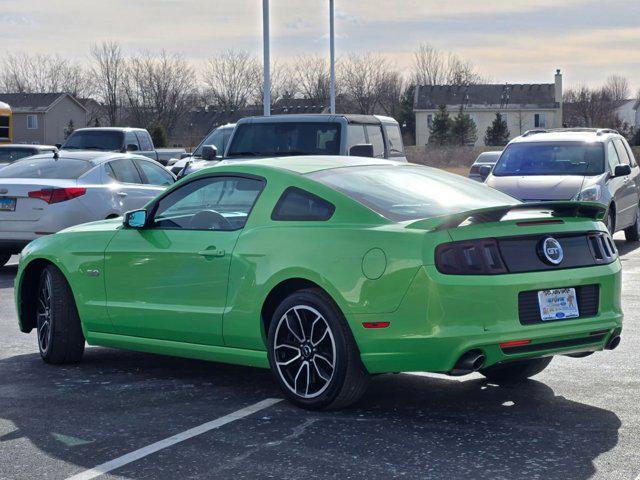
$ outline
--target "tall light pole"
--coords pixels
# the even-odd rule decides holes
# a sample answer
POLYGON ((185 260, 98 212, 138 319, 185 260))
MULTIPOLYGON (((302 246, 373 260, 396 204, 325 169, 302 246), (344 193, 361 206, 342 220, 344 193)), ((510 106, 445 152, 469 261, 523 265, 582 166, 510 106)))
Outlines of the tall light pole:
POLYGON ((334 17, 334 0, 329 0, 330 18, 330 113, 335 114, 335 68, 335 40, 334 17))
POLYGON ((263 70, 264 74, 263 83, 263 115, 268 116, 270 115, 270 44, 269 21, 269 0, 263 0, 263 70))

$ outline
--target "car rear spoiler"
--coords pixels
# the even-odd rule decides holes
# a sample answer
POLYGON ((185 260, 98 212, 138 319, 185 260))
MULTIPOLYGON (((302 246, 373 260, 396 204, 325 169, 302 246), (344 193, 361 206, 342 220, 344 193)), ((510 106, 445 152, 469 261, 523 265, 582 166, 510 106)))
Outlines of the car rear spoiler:
POLYGON ((430 219, 420 220, 412 223, 407 227, 414 228, 427 228, 438 231, 457 227, 464 223, 480 223, 499 222, 509 213, 521 211, 534 211, 540 213, 547 213, 553 217, 581 217, 596 220, 603 220, 608 208, 600 203, 592 202, 562 201, 549 201, 547 202, 533 202, 478 209, 430 219))

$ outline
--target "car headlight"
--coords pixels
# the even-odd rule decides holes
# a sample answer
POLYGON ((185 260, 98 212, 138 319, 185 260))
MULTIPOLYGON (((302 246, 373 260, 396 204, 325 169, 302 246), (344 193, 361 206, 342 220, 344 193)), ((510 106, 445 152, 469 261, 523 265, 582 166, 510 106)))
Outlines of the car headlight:
POLYGON ((602 196, 602 190, 600 185, 594 185, 583 190, 576 195, 575 200, 580 201, 597 201, 601 200, 602 196))

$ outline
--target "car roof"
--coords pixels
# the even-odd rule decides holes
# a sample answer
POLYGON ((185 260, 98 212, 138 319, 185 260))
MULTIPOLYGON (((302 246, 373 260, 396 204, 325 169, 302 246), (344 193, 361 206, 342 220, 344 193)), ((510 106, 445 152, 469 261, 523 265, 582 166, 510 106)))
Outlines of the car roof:
MULTIPOLYGON (((128 154, 115 152, 93 151, 76 151, 60 150, 58 159, 63 159, 80 160, 92 163, 94 165, 98 165, 113 160, 123 158, 127 158, 150 161, 154 161, 146 157, 139 155, 128 154)), ((29 157, 29 160, 40 159, 53 158, 52 153, 45 153, 29 157)))
POLYGON ((232 166, 239 171, 244 170, 245 166, 249 169, 254 166, 261 166, 285 170, 303 175, 319 171, 339 168, 363 166, 384 166, 407 165, 407 162, 398 162, 389 160, 373 158, 344 156, 318 156, 311 155, 307 156, 275 157, 238 161, 228 160, 224 160, 213 166, 202 171, 214 171, 222 167, 230 167, 225 169, 229 171, 233 170, 232 166))
POLYGON ((30 144, 0 144, 0 149, 5 148, 13 148, 11 149, 20 148, 30 149, 45 150, 55 150, 58 148, 52 145, 30 144))
POLYGON ((147 131, 143 128, 127 127, 86 127, 84 128, 79 128, 73 131, 75 132, 88 131, 115 131, 119 132, 136 131, 147 131))
POLYGON ((336 114, 318 113, 316 114, 285 114, 265 116, 260 116, 246 117, 239 120, 237 124, 254 123, 276 123, 299 122, 312 122, 316 121, 329 122, 336 122, 344 118, 348 123, 357 124, 371 124, 392 123, 397 124, 397 121, 391 117, 380 116, 376 115, 346 114, 336 114))
POLYGON ((619 133, 614 130, 606 129, 597 129, 578 128, 574 129, 540 130, 534 130, 526 132, 522 135, 513 139, 510 143, 547 142, 604 142, 613 137, 616 138, 620 137, 619 133))

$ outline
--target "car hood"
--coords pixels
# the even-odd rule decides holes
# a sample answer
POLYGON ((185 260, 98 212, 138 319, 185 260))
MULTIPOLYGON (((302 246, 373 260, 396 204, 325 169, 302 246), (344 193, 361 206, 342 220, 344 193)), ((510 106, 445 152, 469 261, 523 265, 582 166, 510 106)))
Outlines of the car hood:
POLYGON ((117 217, 115 218, 109 219, 85 223, 70 227, 60 231, 59 233, 67 233, 88 232, 113 231, 117 230, 122 227, 123 223, 122 217, 117 217))
POLYGON ((563 175, 559 176, 553 175, 513 176, 498 176, 490 175, 486 181, 487 185, 519 199, 524 201, 537 200, 569 200, 575 197, 583 188, 588 177, 577 175, 563 175))

